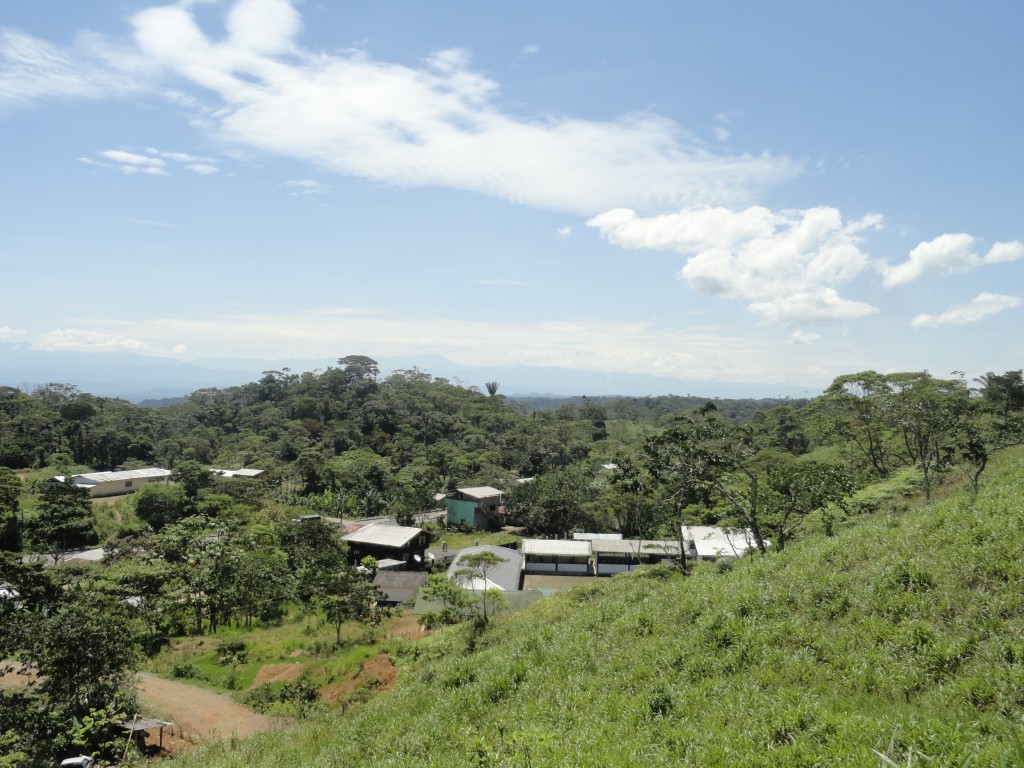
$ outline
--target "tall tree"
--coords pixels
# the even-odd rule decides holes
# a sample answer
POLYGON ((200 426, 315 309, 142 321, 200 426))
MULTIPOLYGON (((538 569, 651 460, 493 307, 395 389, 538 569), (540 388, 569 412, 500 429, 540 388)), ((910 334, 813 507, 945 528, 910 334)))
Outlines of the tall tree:
POLYGON ((594 507, 597 495, 589 469, 585 465, 577 464, 540 475, 531 482, 514 486, 506 496, 506 507, 516 524, 524 526, 534 532, 552 535, 565 535, 574 531, 591 529, 598 524, 594 507))
POLYGON ((16 474, 11 470, 5 467, 0 467, 0 551, 21 551, 21 531, 20 498, 22 483, 16 474))
POLYGON ((981 394, 986 402, 992 405, 997 412, 1001 413, 1004 419, 1008 418, 1011 412, 1024 410, 1024 370, 1008 371, 1001 375, 989 372, 974 380, 982 385, 981 394))
POLYGON ((88 488, 76 486, 69 478, 63 481, 49 481, 43 485, 37 514, 29 529, 29 537, 34 549, 50 555, 58 563, 67 551, 96 543, 97 538, 88 488))
POLYGON ((427 626, 454 624, 459 622, 466 618, 469 609, 475 601, 472 595, 460 587, 443 573, 436 573, 430 575, 420 594, 424 600, 435 603, 440 604, 440 610, 425 612, 420 616, 421 621, 427 626))
POLYGON ((648 439, 643 448, 648 470, 667 490, 667 498, 674 507, 677 527, 681 524, 686 508, 696 506, 724 505, 726 522, 749 529, 759 552, 766 552, 766 546, 762 533, 759 488, 760 476, 754 459, 757 451, 749 430, 727 422, 714 413, 714 408, 705 408, 699 416, 681 418, 664 431, 648 439))
POLYGON ((133 673, 141 659, 135 625, 123 604, 92 589, 84 589, 72 582, 59 587, 51 582, 45 573, 28 567, 3 567, 0 571, 21 595, 17 604, 0 600, 0 657, 8 661, 0 667, 0 677, 23 670, 32 670, 38 681, 26 689, 8 690, 0 684, 0 733, 6 749, 22 752, 27 759, 18 765, 41 766, 55 764, 60 755, 74 748, 95 752, 112 738, 116 721, 135 709, 133 673), (91 722, 93 727, 84 728, 75 724, 91 722))
POLYGON ((965 382, 959 379, 946 380, 936 379, 926 372, 888 375, 890 387, 887 393, 886 413, 911 463, 916 464, 922 471, 922 486, 926 501, 930 501, 938 474, 950 464, 953 453, 964 441, 964 429, 974 412, 965 382))
POLYGON ((347 547, 335 529, 320 520, 300 520, 281 523, 277 529, 278 542, 286 554, 289 568, 295 579, 297 596, 301 602, 309 606, 332 590, 331 576, 346 567, 347 547))
POLYGON ((171 480, 181 486, 190 502, 194 505, 197 501, 200 490, 213 484, 214 479, 211 472, 199 462, 191 459, 179 462, 172 471, 171 480))
POLYGON ((883 477, 905 462, 898 454, 889 425, 886 397, 889 391, 887 377, 871 370, 837 377, 821 397, 817 398, 809 407, 810 421, 822 439, 838 441, 853 448, 876 476, 883 477))
POLYGON ((377 603, 380 598, 380 593, 373 583, 353 568, 346 566, 332 572, 325 581, 325 590, 318 600, 328 619, 336 628, 336 644, 341 645, 341 628, 344 623, 350 621, 364 622, 373 619, 377 614, 377 603))
POLYGON ((772 530, 772 546, 780 551, 810 513, 820 509, 831 503, 839 503, 853 492, 853 484, 846 469, 840 466, 813 462, 787 462, 769 465, 766 474, 766 484, 762 494, 766 523, 772 530))
POLYGON ((159 532, 164 526, 178 521, 194 513, 194 506, 187 496, 183 487, 179 485, 167 486, 156 484, 146 484, 134 496, 135 511, 139 518, 145 522, 155 531, 159 532))
POLYGON ((506 603, 502 590, 489 586, 489 576, 495 568, 507 560, 493 552, 485 550, 462 556, 458 561, 460 567, 455 574, 456 583, 478 594, 481 608, 481 617, 484 623, 489 622, 489 615, 506 603))

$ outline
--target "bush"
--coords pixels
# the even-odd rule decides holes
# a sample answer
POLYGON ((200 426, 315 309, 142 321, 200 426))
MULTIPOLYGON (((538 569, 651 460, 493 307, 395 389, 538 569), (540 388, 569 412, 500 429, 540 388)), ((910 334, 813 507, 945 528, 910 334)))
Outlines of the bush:
POLYGON ((246 663, 248 652, 247 644, 241 640, 236 639, 223 641, 218 644, 216 649, 219 655, 219 663, 223 665, 239 663, 246 663))

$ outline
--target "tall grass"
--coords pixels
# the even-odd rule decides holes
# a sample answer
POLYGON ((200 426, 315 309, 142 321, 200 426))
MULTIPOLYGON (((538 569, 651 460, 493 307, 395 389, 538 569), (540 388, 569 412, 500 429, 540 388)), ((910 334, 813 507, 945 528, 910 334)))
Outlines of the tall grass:
POLYGON ((396 649, 401 675, 397 688, 345 713, 321 715, 293 732, 261 735, 248 742, 210 745, 175 760, 182 766, 616 766, 1011 766, 1021 752, 1024 705, 1024 570, 1019 547, 1024 538, 1024 453, 1001 456, 977 498, 956 495, 931 507, 863 516, 835 536, 795 543, 781 553, 743 560, 732 567, 704 566, 687 579, 656 570, 596 582, 495 622, 485 630, 463 625, 396 649))

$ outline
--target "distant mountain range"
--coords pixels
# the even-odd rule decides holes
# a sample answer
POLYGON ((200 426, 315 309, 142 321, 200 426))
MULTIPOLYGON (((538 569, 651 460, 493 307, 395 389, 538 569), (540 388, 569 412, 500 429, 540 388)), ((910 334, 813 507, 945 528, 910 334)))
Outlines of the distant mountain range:
MULTIPOLYGON (((55 382, 73 384, 84 392, 136 402, 185 396, 201 388, 235 386, 259 379, 263 371, 287 368, 297 373, 321 369, 338 364, 336 359, 277 361, 237 358, 207 358, 190 362, 119 352, 95 353, 33 350, 15 342, 0 342, 0 386, 10 386, 29 391, 40 385, 55 382)), ((382 375, 413 368, 467 386, 474 385, 484 389, 484 381, 499 381, 501 395, 599 396, 604 395, 644 396, 673 394, 731 398, 806 397, 818 394, 794 387, 745 383, 693 381, 642 374, 599 372, 553 367, 516 365, 500 366, 473 366, 461 364, 440 356, 389 358, 369 355, 378 361, 382 375)))

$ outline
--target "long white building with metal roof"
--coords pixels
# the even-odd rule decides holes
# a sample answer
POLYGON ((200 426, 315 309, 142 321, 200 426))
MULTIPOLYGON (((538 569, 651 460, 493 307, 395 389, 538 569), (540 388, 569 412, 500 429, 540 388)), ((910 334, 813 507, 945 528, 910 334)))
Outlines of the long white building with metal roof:
MULTIPOLYGON (((168 483, 172 470, 152 467, 143 469, 76 474, 69 477, 74 485, 88 489, 91 497, 101 497, 130 494, 138 490, 141 486, 154 482, 168 483)), ((67 478, 62 475, 51 478, 51 482, 65 482, 67 478)))

